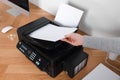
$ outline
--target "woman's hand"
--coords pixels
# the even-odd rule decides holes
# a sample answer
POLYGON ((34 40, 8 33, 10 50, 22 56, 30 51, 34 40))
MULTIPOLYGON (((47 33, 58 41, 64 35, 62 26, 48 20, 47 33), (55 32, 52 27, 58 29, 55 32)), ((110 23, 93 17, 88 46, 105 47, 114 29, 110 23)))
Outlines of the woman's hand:
POLYGON ((66 37, 60 40, 63 41, 64 41, 71 44, 75 46, 78 46, 83 44, 83 36, 77 33, 72 33, 64 36, 66 37))

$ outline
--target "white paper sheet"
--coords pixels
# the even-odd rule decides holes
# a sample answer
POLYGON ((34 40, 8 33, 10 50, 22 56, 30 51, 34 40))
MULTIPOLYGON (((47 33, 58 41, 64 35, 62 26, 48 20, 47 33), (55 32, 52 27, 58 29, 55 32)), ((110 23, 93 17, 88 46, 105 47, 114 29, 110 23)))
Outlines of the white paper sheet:
POLYGON ((84 11, 81 10, 71 6, 67 4, 61 4, 59 7, 54 21, 58 23, 59 24, 63 25, 64 26, 74 27, 78 27, 80 21, 84 12, 84 11))
POLYGON ((41 28, 31 33, 29 36, 31 36, 31 37, 43 40, 52 41, 54 42, 59 40, 63 38, 64 38, 65 35, 71 33, 72 33, 77 30, 77 28, 73 28, 63 27, 59 27, 52 24, 47 24, 49 25, 44 26, 41 28))
POLYGON ((99 64, 94 70, 90 72, 87 76, 82 79, 83 80, 120 80, 120 76, 115 73, 108 68, 102 64, 99 64))

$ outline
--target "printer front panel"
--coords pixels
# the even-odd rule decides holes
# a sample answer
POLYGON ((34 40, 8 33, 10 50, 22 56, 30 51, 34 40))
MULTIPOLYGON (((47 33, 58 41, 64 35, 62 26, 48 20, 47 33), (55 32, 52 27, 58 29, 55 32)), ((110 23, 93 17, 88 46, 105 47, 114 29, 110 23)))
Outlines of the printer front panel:
POLYGON ((46 70, 45 69, 48 65, 49 64, 48 60, 44 59, 42 56, 38 55, 38 53, 37 52, 33 50, 34 49, 30 47, 32 46, 30 46, 24 42, 23 41, 19 41, 17 45, 17 48, 30 60, 40 69, 42 70, 46 70))

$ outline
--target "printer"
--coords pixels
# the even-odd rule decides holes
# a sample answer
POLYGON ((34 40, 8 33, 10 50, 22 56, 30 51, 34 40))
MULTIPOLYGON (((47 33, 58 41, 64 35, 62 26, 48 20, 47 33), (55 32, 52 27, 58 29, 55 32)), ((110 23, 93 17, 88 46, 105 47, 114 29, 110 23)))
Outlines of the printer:
POLYGON ((81 46, 74 46, 68 43, 64 42, 60 40, 59 40, 55 42, 43 40, 31 37, 30 34, 35 31, 44 27, 49 24, 51 24, 55 25, 59 27, 61 25, 54 21, 52 21, 44 17, 42 17, 21 27, 17 29, 18 38, 19 40, 16 46, 29 60, 41 70, 46 72, 46 73, 52 77, 56 77, 60 72, 64 71, 72 78, 83 68, 87 65, 88 55, 88 54, 83 51, 83 47, 81 46))

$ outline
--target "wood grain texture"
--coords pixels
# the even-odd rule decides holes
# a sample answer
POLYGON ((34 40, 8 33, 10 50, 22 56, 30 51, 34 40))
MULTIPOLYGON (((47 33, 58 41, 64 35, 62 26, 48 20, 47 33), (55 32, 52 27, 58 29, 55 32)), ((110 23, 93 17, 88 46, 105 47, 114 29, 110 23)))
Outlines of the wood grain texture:
MULTIPOLYGON (((8 25, 10 25, 14 26, 13 30, 9 31, 8 33, 4 34, 0 32, 0 80, 80 80, 92 70, 100 63, 102 63, 109 67, 109 68, 115 72, 120 75, 120 72, 111 67, 105 63, 105 60, 107 53, 106 53, 102 51, 93 49, 85 48, 84 47, 84 51, 88 53, 89 55, 88 63, 86 67, 79 72, 73 79, 69 78, 67 74, 63 71, 56 77, 54 78, 50 77, 47 73, 40 70, 31 62, 16 48, 16 45, 18 41, 18 38, 16 32, 17 28, 28 23, 37 19, 43 16, 48 18, 52 20, 54 19, 54 16, 46 12, 41 9, 30 3, 30 16, 27 16, 22 14, 19 16, 15 17, 6 12, 6 10, 10 8, 10 7, 1 2, 3 1, 1 0, 0 1, 0 30, 4 27, 8 25), (12 33, 12 38, 11 36, 12 33)), ((83 34, 83 32, 80 31, 78 32, 83 34)), ((120 61, 120 58, 117 59, 120 61)))

